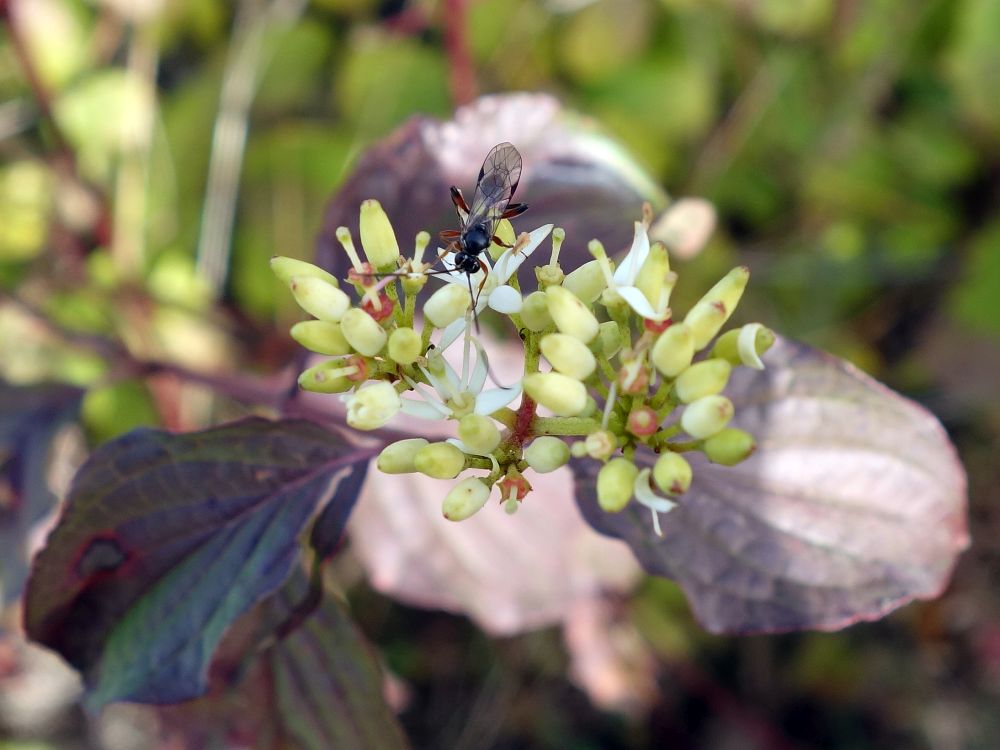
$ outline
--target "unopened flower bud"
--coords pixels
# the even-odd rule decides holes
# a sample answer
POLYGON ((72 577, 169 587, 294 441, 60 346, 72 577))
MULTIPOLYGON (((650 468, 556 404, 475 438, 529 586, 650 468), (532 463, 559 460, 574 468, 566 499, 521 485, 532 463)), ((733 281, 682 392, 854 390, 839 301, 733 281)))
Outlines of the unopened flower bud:
POLYGON ((570 455, 570 448, 562 439, 552 436, 541 436, 534 439, 524 450, 523 456, 532 469, 540 473, 547 473, 555 470, 563 466, 568 462, 570 455))
POLYGON ((676 323, 664 331, 657 339, 652 349, 651 358, 657 369, 667 378, 675 377, 690 365, 694 352, 694 340, 690 327, 684 323, 676 323))
POLYGON ((581 382, 570 377, 556 372, 547 373, 534 373, 524 376, 522 382, 525 393, 535 401, 550 410, 558 416, 579 416, 587 406, 587 390, 581 382))
POLYGON ((371 357, 379 353, 385 345, 388 336, 385 330, 369 315, 364 311, 358 308, 351 308, 343 315, 340 324, 344 337, 356 351, 363 355, 371 357))
POLYGON ((729 399, 720 395, 710 395, 694 401, 685 408, 681 418, 681 423, 683 430, 696 439, 707 438, 717 433, 725 427, 734 415, 734 407, 729 399))
POLYGON ((389 336, 388 343, 388 353, 390 358, 397 363, 406 365, 414 363, 421 354, 422 344, 421 336, 414 329, 407 327, 396 328, 389 336))
POLYGON ((622 339, 620 327, 615 321, 605 321, 599 325, 599 330, 597 339, 598 345, 598 351, 602 354, 605 359, 609 359, 619 352, 622 347, 622 339))
POLYGON ((338 280, 330 273, 312 263, 284 256, 275 256, 270 259, 270 267, 278 279, 287 285, 291 284, 291 279, 296 276, 306 277, 311 276, 325 281, 334 286, 339 286, 338 280))
POLYGON ((598 260, 593 260, 583 264, 565 276, 563 287, 569 290, 583 302, 589 305, 598 299, 607 285, 606 277, 598 260))
POLYGON ((600 507, 607 512, 619 512, 627 505, 633 494, 634 484, 639 471, 635 464, 627 458, 619 457, 609 461, 600 469, 597 479, 597 494, 600 507))
POLYGON ((742 266, 733 269, 710 289, 689 311, 684 322, 691 326, 696 351, 702 349, 718 332, 733 312, 741 297, 749 279, 749 268, 742 266))
POLYGON ((417 453, 429 443, 425 438, 412 438, 394 442, 385 447, 378 456, 376 464, 379 470, 387 474, 396 474, 411 473, 416 471, 414 460, 417 453))
POLYGON ((598 321, 586 305, 569 290, 560 286, 552 286, 545 290, 549 312, 558 329, 562 332, 578 339, 584 343, 588 343, 597 335, 599 327, 598 321))
POLYGON ((289 282, 289 286, 297 302, 302 309, 316 318, 330 322, 339 322, 341 318, 351 306, 350 297, 336 286, 323 279, 313 276, 293 276, 289 282))
POLYGON ((465 456, 459 448, 447 442, 431 443, 419 450, 414 457, 414 465, 417 471, 430 477, 440 479, 450 479, 455 477, 461 472, 465 465, 465 456))
POLYGON ((358 368, 346 364, 347 360, 341 359, 324 362, 309 368, 301 373, 298 378, 298 384, 304 390, 319 393, 343 393, 358 384, 348 377, 355 372, 358 368))
POLYGON ((586 455, 596 460, 604 460, 608 459, 617 447, 618 443, 616 436, 610 431, 605 429, 601 429, 586 436, 583 442, 583 455, 586 455))
POLYGON ((719 393, 725 388, 732 368, 726 360, 719 358, 712 358, 691 365, 678 376, 675 382, 676 395, 682 403, 689 403, 703 397, 719 393))
POLYGON ((554 325, 548 310, 547 297, 544 292, 536 291, 527 296, 524 300, 521 312, 521 317, 526 327, 533 332, 539 332, 554 325))
POLYGON ((380 381, 362 386, 347 402, 347 422, 353 428, 363 430, 373 430, 384 426, 401 408, 402 404, 398 394, 392 384, 385 381, 380 381))
POLYGON ((482 479, 470 477, 461 481, 449 491, 443 502, 442 509, 443 516, 450 521, 462 521, 472 516, 484 507, 490 495, 491 489, 482 479))
POLYGON ((468 414, 459 419, 458 437, 468 448, 471 452, 482 455, 489 455, 496 449, 501 440, 501 434, 494 421, 486 416, 474 414, 468 414))
MULTIPOLYGON (((510 221, 505 218, 498 222, 493 236, 499 239, 508 246, 514 245, 517 239, 515 231, 510 221)), ((496 242, 492 242, 488 250, 490 254, 491 260, 495 262, 508 248, 496 242)))
POLYGON ((735 428, 725 428, 705 441, 703 448, 706 456, 714 463, 730 466, 736 465, 751 455, 756 447, 756 442, 753 436, 746 431, 735 428))
POLYGON ((658 488, 663 492, 669 495, 676 496, 685 493, 690 486, 692 479, 692 469, 689 463, 679 454, 672 452, 665 452, 656 461, 653 471, 653 478, 658 488))
POLYGON ((676 274, 670 274, 670 265, 666 248, 661 243, 654 243, 650 248, 650 252, 643 263, 636 278, 635 285, 643 294, 654 309, 661 309, 666 307, 673 287, 676 282, 676 274))
POLYGON ((340 324, 319 320, 297 322, 290 330, 291 337, 307 349, 316 353, 335 356, 351 353, 351 347, 341 331, 340 324))
POLYGON ((368 260, 374 268, 382 270, 393 269, 397 267, 397 262, 400 254, 398 244, 392 226, 386 213, 379 202, 373 199, 362 201, 359 225, 361 242, 368 260))
POLYGON ((596 367, 596 361, 593 354, 587 346, 575 337, 562 333, 551 333, 542 338, 540 344, 541 352, 557 371, 577 380, 583 381, 593 373, 596 367))
POLYGON ((467 288, 458 284, 447 284, 432 294, 425 304, 424 313, 428 321, 437 328, 444 328, 465 314, 471 304, 471 298, 467 288))

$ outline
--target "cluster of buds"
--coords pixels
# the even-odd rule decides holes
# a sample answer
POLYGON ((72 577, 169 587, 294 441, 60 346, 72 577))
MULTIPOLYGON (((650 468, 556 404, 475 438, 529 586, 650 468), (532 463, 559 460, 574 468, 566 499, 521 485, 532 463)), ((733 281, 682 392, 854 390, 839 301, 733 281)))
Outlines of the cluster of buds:
POLYGON ((502 222, 482 273, 447 272, 447 258, 440 259, 442 284, 417 306, 437 257, 423 259, 430 236, 418 233, 412 257, 402 257, 387 215, 374 199, 361 205, 360 228, 363 262, 346 227, 336 233, 353 267, 343 282, 314 265, 283 257, 272 258, 272 269, 290 288, 300 306, 316 319, 294 325, 291 336, 311 351, 331 357, 301 373, 299 385, 309 391, 341 394, 351 428, 377 431, 399 414, 455 423, 455 437, 437 442, 418 437, 392 443, 378 456, 378 470, 392 474, 416 472, 440 479, 459 479, 443 501, 443 516, 457 522, 481 510, 496 487, 506 510, 513 514, 532 488, 525 472, 552 472, 574 457, 602 462, 596 485, 601 508, 616 513, 634 500, 651 509, 654 530, 660 534, 659 513, 669 512, 692 483, 692 467, 682 454, 699 451, 714 463, 734 466, 752 453, 756 443, 750 434, 728 426, 735 409, 723 392, 734 366, 764 368, 760 357, 774 342, 774 333, 755 322, 719 335, 747 285, 749 270, 738 266, 722 278, 681 318, 674 318, 669 299, 677 280, 664 245, 649 242, 650 208, 636 224, 632 247, 617 267, 596 239, 587 246, 594 259, 566 273, 558 261, 565 233, 548 225, 516 237, 508 222, 502 222), (523 375, 516 384, 496 383, 483 345, 472 332, 471 321, 488 307, 510 320, 523 346, 523 375), (535 267, 538 290, 522 297, 516 271, 551 233, 550 262, 535 267), (455 342, 463 341, 461 366, 452 366, 445 353, 455 342), (640 450, 657 458, 640 470, 636 458, 640 450))

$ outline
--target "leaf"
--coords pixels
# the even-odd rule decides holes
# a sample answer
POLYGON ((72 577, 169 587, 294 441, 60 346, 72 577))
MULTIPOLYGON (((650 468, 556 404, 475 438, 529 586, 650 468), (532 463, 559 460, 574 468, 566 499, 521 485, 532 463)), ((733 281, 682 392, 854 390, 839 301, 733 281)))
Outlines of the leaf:
POLYGON ((283 584, 299 554, 298 536, 317 510, 328 504, 346 508, 354 504, 357 483, 374 451, 356 448, 315 424, 304 420, 269 421, 255 418, 196 433, 175 435, 143 428, 99 447, 75 478, 64 514, 34 566, 27 590, 25 621, 30 637, 58 651, 83 674, 92 706, 119 700, 159 703, 189 699, 205 691, 207 667, 222 635, 234 620, 283 584))
POLYGON ((649 511, 634 503, 617 515, 599 510, 594 489, 595 462, 577 463, 577 501, 586 518, 600 531, 625 540, 648 572, 676 579, 684 589, 699 620, 712 632, 745 633, 809 629, 834 630, 857 622, 877 619, 913 599, 936 597, 946 583, 959 552, 967 546, 965 474, 942 427, 931 414, 840 360, 801 344, 781 339, 765 357, 766 371, 736 370, 727 393, 737 407, 734 424, 755 434, 760 447, 751 458, 735 467, 713 466, 698 455, 691 458, 695 480, 677 508, 662 517, 663 538, 652 533, 649 511))
POLYGON ((58 499, 52 490, 48 478, 54 440, 64 426, 76 417, 82 395, 79 389, 58 384, 18 387, 0 381, 0 596, 0 606, 19 596, 27 573, 27 541, 31 528, 53 509, 58 499))

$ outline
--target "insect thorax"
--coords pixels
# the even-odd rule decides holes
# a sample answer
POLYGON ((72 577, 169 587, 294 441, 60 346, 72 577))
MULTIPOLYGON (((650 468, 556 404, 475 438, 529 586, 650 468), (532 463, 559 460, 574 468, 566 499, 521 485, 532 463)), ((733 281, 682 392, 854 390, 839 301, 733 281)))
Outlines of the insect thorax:
POLYGON ((481 222, 470 226, 463 231, 461 238, 461 248, 464 253, 471 256, 475 256, 483 252, 490 246, 492 238, 490 235, 489 228, 485 222, 481 222))

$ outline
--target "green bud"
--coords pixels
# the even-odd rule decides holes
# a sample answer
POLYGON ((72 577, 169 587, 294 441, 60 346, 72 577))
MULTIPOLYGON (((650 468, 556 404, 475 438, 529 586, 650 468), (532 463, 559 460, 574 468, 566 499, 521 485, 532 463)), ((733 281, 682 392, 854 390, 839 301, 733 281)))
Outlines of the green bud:
MULTIPOLYGON (((494 236, 498 238, 503 242, 510 246, 514 245, 516 241, 516 234, 509 220, 503 219, 497 223, 497 226, 494 232, 494 236)), ((490 257, 493 262, 497 261, 499 258, 508 248, 493 241, 489 248, 490 257)))
POLYGON ((675 377, 690 365, 694 352, 694 343, 691 328, 684 323, 675 323, 662 332, 655 342, 651 354, 651 359, 659 371, 667 378, 675 377))
POLYGON ((773 344, 775 340, 774 332, 758 323, 750 323, 739 328, 728 331, 718 338, 712 350, 712 356, 724 359, 734 366, 744 365, 757 369, 763 369, 763 363, 760 358, 773 344))
POLYGON ((400 364, 413 364, 421 354, 422 346, 421 336, 414 329, 407 327, 396 328, 389 336, 388 343, 388 352, 390 359, 400 364))
POLYGON ((580 381, 556 372, 547 373, 534 373, 524 376, 522 380, 524 392, 535 401, 550 410, 558 416, 579 416, 587 404, 587 390, 580 381))
POLYGON ((659 489, 668 495, 675 496, 682 494, 687 491, 690 486, 692 478, 692 469, 689 463, 679 454, 672 452, 665 452, 657 459, 653 471, 653 479, 659 489))
POLYGON ((321 279, 334 286, 339 286, 339 282, 332 274, 313 264, 308 262, 284 256, 273 256, 270 260, 271 269, 278 279, 287 285, 290 285, 292 278, 296 276, 304 277, 309 276, 321 279))
POLYGON ((538 290, 528 295, 524 300, 521 312, 521 317, 526 327, 530 330, 537 333, 552 326, 554 321, 549 313, 546 294, 538 290))
POLYGON ((593 260, 585 263, 566 275, 562 285, 587 305, 596 301, 607 286, 607 282, 599 261, 593 260))
POLYGON ((349 354, 352 350, 341 330, 340 324, 317 320, 297 322, 290 330, 291 337, 307 349, 316 353, 335 356, 349 354))
POLYGON ((379 270, 388 270, 396 268, 400 254, 398 244, 392 226, 386 213, 378 201, 373 199, 362 201, 359 226, 361 242, 368 260, 373 267, 379 270))
POLYGON ((622 456, 609 461, 600 469, 597 479, 597 492, 599 505, 605 512, 618 512, 624 509, 632 497, 635 483, 639 470, 633 462, 622 456))
POLYGON ((458 436, 471 452, 482 455, 489 455, 496 449, 501 440, 501 434, 494 421, 486 416, 474 414, 467 414, 459 420, 458 436))
POLYGON ((545 290, 549 312, 558 329, 562 332, 578 339, 586 344, 595 338, 598 332, 599 325, 597 320, 588 307, 568 289, 560 286, 552 286, 545 290))
POLYGON ((547 473, 553 471, 565 465, 570 457, 570 448, 562 439, 552 436, 541 436, 536 438, 525 449, 523 455, 529 466, 538 473, 547 473))
POLYGON ((339 359, 324 362, 309 368, 301 373, 298 378, 298 384, 304 390, 319 393, 341 393, 351 389, 356 383, 348 378, 348 375, 353 374, 357 368, 350 366, 345 366, 345 360, 339 359))
POLYGON ((702 349, 716 335, 735 309, 749 280, 749 268, 742 266, 733 269, 710 289, 692 308, 683 321, 691 327, 696 351, 702 349))
POLYGON ((440 479, 450 479, 456 477, 465 466, 465 456, 462 451, 452 444, 443 442, 429 444, 417 452, 414 459, 414 466, 417 471, 430 477, 440 479))
POLYGON ((377 468, 385 474, 396 474, 411 473, 416 471, 414 460, 417 453, 429 443, 425 438, 412 438, 398 441, 390 444, 381 451, 377 459, 377 468))
POLYGON ((339 322, 341 318, 350 308, 350 298, 336 286, 323 279, 313 276, 293 276, 290 281, 289 286, 297 302, 302 309, 316 318, 330 322, 339 322))
POLYGON ((710 395, 694 401, 685 408, 681 418, 681 423, 683 430, 696 439, 702 439, 710 437, 724 428, 732 418, 734 413, 734 407, 729 399, 720 395, 710 395))
POLYGON ((732 367, 726 360, 718 358, 712 358, 691 365, 678 376, 675 382, 676 395, 682 403, 689 403, 703 397, 720 393, 726 386, 732 367))
POLYGON ((369 357, 374 356, 380 352, 386 343, 388 336, 385 330, 366 312, 359 308, 350 308, 343 316, 340 323, 341 329, 345 338, 358 353, 369 357))
POLYGON ((346 421, 352 428, 360 430, 374 430, 383 426, 400 411, 402 404, 401 400, 393 385, 385 380, 365 384, 347 400, 347 410, 346 421))
POLYGON ((588 434, 583 442, 584 449, 584 453, 594 459, 603 461, 609 458, 617 447, 618 443, 617 437, 610 430, 602 429, 588 434))
POLYGON ((666 248, 661 243, 654 243, 650 248, 650 252, 640 268, 635 284, 654 308, 665 307, 669 300, 669 296, 676 281, 676 274, 670 274, 670 265, 666 248))
POLYGON ((622 347, 622 340, 620 327, 615 321, 605 321, 599 325, 599 330, 597 340, 597 350, 605 359, 609 359, 619 352, 622 347))
POLYGON ((730 466, 736 465, 751 455, 756 447, 756 442, 753 436, 747 432, 736 428, 725 428, 705 441, 703 448, 706 456, 714 463, 730 466))
POLYGON ((580 381, 584 380, 592 374, 596 367, 596 361, 592 352, 578 339, 563 333, 552 333, 544 336, 540 342, 540 351, 558 372, 580 381))
POLYGON ((448 283, 434 292, 424 305, 424 314, 428 321, 437 328, 444 328, 464 315, 471 305, 471 298, 469 292, 465 287, 458 284, 448 283))
POLYGON ((442 507, 443 516, 450 521, 461 521, 470 517, 483 508, 489 497, 491 489, 482 479, 471 477, 463 480, 450 490, 444 500, 442 507))

